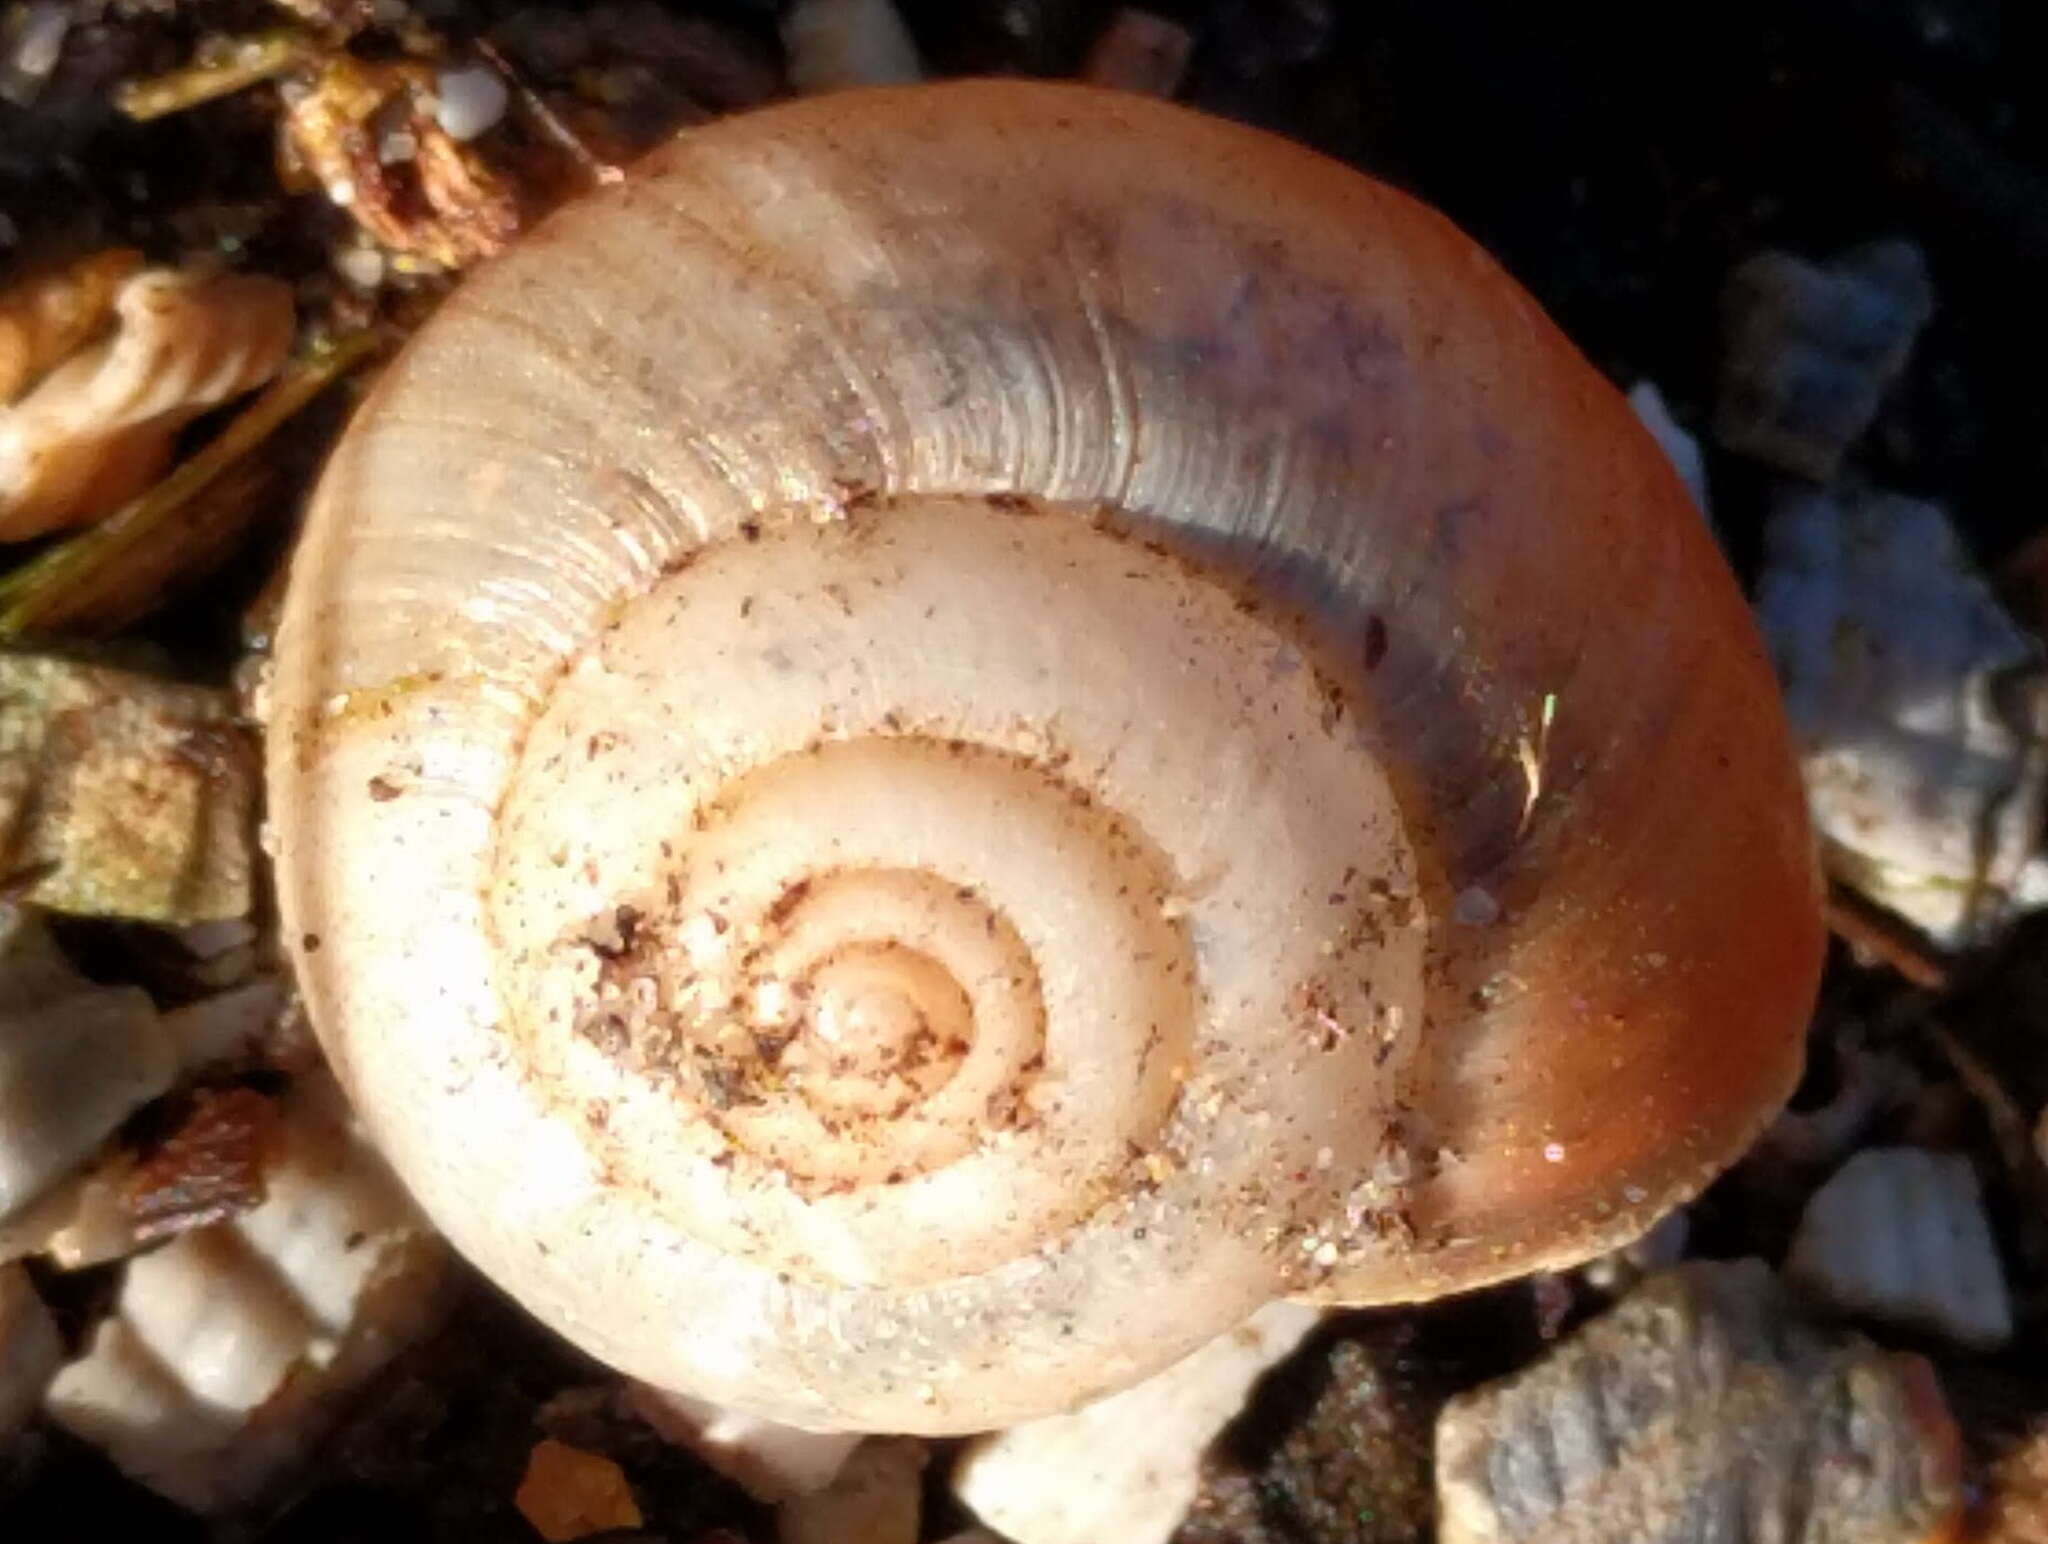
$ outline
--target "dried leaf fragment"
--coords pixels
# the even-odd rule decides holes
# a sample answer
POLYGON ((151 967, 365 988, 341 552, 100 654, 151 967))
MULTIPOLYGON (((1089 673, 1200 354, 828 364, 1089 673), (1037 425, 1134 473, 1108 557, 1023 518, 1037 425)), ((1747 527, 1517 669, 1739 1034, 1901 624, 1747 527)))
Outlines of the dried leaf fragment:
POLYGON ((610 1458, 574 1447, 553 1438, 544 1438, 533 1447, 526 1472, 515 1495, 515 1506, 548 1544, 559 1544, 615 1529, 640 1527, 643 1519, 622 1469, 610 1458))
POLYGON ((190 1114, 172 1135, 129 1175, 122 1197, 139 1243, 224 1220, 258 1205, 265 1199, 264 1161, 279 1136, 276 1102, 252 1088, 203 1091, 190 1114))
POLYGON ((0 540, 19 540, 107 515, 157 477, 170 458, 176 432, 194 417, 267 381, 284 362, 296 326, 291 291, 276 279, 149 270, 125 279, 112 303, 118 328, 111 337, 77 351, 47 374, 24 399, 0 412, 0 540))
POLYGON ((453 136, 437 117, 438 100, 431 71, 401 63, 372 65, 345 55, 330 56, 310 81, 287 89, 281 151, 288 172, 308 174, 378 242, 393 251, 445 269, 459 269, 499 251, 518 231, 522 217, 518 193, 474 148, 453 136))

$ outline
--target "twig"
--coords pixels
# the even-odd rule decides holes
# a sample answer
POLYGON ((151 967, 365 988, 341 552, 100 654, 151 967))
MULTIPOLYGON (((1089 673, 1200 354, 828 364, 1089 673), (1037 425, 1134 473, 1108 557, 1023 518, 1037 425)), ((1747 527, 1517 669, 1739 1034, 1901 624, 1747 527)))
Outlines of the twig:
POLYGON ((498 49, 487 38, 474 39, 474 48, 504 79, 523 110, 543 133, 582 167, 595 186, 621 182, 626 174, 622 168, 595 155, 577 134, 525 81, 498 49))
POLYGON ((143 122, 182 111, 281 75, 316 57, 322 51, 319 43, 305 32, 287 27, 237 40, 223 58, 204 61, 151 78, 124 84, 116 94, 116 106, 130 118, 143 122))
POLYGON ((1908 927, 1841 885, 1831 885, 1826 904, 1826 921, 1831 931, 1860 954, 1869 955, 1895 971, 1912 985, 1935 993, 1946 989, 1951 975, 1948 960, 1908 927))

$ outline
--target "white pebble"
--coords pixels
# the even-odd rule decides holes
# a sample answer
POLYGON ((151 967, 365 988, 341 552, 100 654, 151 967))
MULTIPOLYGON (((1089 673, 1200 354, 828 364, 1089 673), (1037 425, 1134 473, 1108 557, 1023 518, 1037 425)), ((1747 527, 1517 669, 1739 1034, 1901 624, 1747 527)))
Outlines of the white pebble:
POLYGON ((955 1492, 977 1515, 1020 1544, 1167 1544, 1198 1492, 1200 1459, 1218 1432, 1238 1413, 1255 1381, 1298 1346, 1322 1317, 1314 1307, 1282 1301, 1268 1305, 1240 1327, 1143 1383, 1073 1412, 1012 1427, 969 1448, 955 1475, 955 1492))
POLYGON ((442 130, 458 141, 473 140, 488 131, 502 118, 509 100, 509 89, 495 71, 480 63, 442 69, 437 75, 435 89, 435 119, 442 130))
POLYGON ((1787 1262, 1787 1275, 1846 1310, 1929 1330, 1965 1346, 1994 1350, 2010 1341, 2013 1330, 2011 1301, 1974 1172, 1964 1156, 1900 1147, 1869 1149, 1855 1156, 1809 1200, 1787 1262))
POLYGON ((10 64, 14 71, 32 81, 40 82, 56 70, 72 20, 71 8, 61 0, 34 0, 20 9, 10 64))
POLYGON ((1455 921, 1466 926, 1490 926, 1500 918, 1501 910, 1498 900, 1483 887, 1473 886, 1460 891, 1453 901, 1452 914, 1455 921))
POLYGON ((281 1149, 265 1166, 266 1200, 232 1221, 180 1234, 163 1248, 132 1260, 114 1312, 98 1326, 87 1354, 60 1371, 45 1401, 50 1419, 103 1450, 124 1472, 192 1510, 211 1512, 233 1507, 268 1491, 309 1452, 355 1388, 433 1320, 444 1277, 445 1248, 376 1157, 360 1144, 338 1090, 323 1076, 301 1079, 285 1105, 281 1149))
POLYGON ((782 17, 781 26, 790 83, 802 95, 851 87, 913 83, 923 78, 923 70, 913 39, 891 0, 797 0, 782 17))
POLYGON ((1910 241, 1892 239, 1860 247, 1823 266, 1780 251, 1761 252, 1733 270, 1722 297, 1725 346, 1714 432, 1722 446, 1798 476, 1825 483, 1836 474, 1849 447, 1868 428, 1887 389, 1902 371, 1918 333, 1932 312, 1933 298, 1925 257, 1910 241))
POLYGON ((386 261, 383 253, 374 247, 364 246, 348 246, 334 253, 333 264, 337 272, 353 287, 363 290, 375 290, 382 285, 386 271, 386 261))
POLYGON ((1756 604, 1797 736, 1815 825, 1843 878, 1951 948, 1982 940, 2017 910, 2048 900, 2048 866, 2038 856, 2042 813, 2048 805, 2048 692, 2039 673, 2043 650, 2000 606, 1938 506, 1847 482, 1831 491, 1787 487, 1770 513, 1756 604))
POLYGON ((0 1219, 25 1206, 87 1160, 122 1119, 169 1087, 177 1071, 176 1058, 149 997, 140 988, 98 986, 75 973, 37 918, 19 908, 0 905, 0 1113, 0 1219))

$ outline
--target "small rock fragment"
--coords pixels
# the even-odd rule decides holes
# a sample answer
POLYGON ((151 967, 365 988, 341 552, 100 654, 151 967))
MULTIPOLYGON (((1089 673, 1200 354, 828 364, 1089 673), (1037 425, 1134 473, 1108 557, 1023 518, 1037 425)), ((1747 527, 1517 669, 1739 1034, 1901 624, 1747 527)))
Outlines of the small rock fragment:
POLYGON ((563 1544, 594 1534, 639 1527, 644 1520, 622 1469, 612 1459, 546 1437, 533 1447, 524 1476, 515 1495, 515 1504, 526 1521, 550 1544, 563 1544))
POLYGON ((309 1452, 351 1391, 433 1321, 441 1303, 446 1249, 372 1153, 357 1139, 338 1090, 325 1078, 309 1075, 294 1087, 283 1112, 279 1150, 264 1172, 265 1202, 230 1222, 187 1232, 131 1262, 115 1312, 97 1329, 86 1356, 61 1370, 45 1402, 51 1419, 97 1447, 134 1478, 194 1511, 216 1512, 265 1494, 309 1452))
POLYGON ((1448 1403, 1437 1426, 1441 1544, 1685 1544, 1714 1539, 1775 1539, 1790 1544, 1924 1544, 1958 1522, 1960 1499, 1960 1442, 1928 1363, 1799 1321, 1785 1292, 1761 1261, 1691 1264, 1654 1279, 1531 1368, 1448 1403))
POLYGON ((916 46, 892 0, 796 0, 784 14, 780 23, 790 85, 799 94, 814 94, 848 87, 913 83, 924 77, 916 46))
POLYGON ((62 1360, 62 1349, 55 1325, 23 1268, 17 1264, 0 1265, 0 1443, 12 1438, 35 1410, 62 1360))
POLYGON ((1704 517, 1711 515, 1703 454, 1697 440, 1677 422, 1656 385, 1647 379, 1638 382, 1627 394, 1627 401, 1637 417, 1665 453, 1704 517))
POLYGON ((2042 814, 2048 803, 2048 682, 2041 649, 1999 606, 1937 506, 1892 493, 1850 485, 1835 491, 1787 489, 1770 515, 1756 603, 1800 744, 1810 804, 1832 873, 1951 948, 1980 940, 2022 909, 2048 901, 2048 864, 2039 853, 2042 814))
POLYGON ((777 1511, 776 1525, 779 1544, 917 1544, 921 1514, 921 1477, 929 1456, 923 1443, 910 1438, 874 1438, 862 1443, 830 1485, 817 1492, 785 1502, 777 1511))
POLYGON ((1413 1321, 1379 1322, 1328 1346, 1321 1364, 1290 1362, 1282 1389, 1261 1389, 1259 1403, 1239 1418, 1205 1460, 1203 1488, 1172 1544, 1424 1544, 1433 1537, 1435 1498, 1430 1476, 1434 1422, 1444 1392, 1437 1379, 1450 1370, 1434 1345, 1417 1347, 1413 1321), (1284 1434, 1274 1437, 1275 1401, 1284 1434))
POLYGON ((1322 1318, 1313 1307, 1282 1301, 1268 1305, 1241 1326, 1150 1379, 1072 1413, 1028 1422, 974 1444, 965 1452, 954 1477, 955 1492, 981 1519, 1020 1544, 1166 1544, 1197 1493, 1202 1455, 1216 1434, 1238 1412, 1256 1379, 1292 1352, 1322 1318))
POLYGON ((1870 1148, 1854 1156, 1809 1200, 1787 1262, 1787 1275, 1846 1310, 1928 1330, 1967 1346, 1992 1350, 2010 1341, 2013 1327, 2010 1297, 1971 1165, 1961 1154, 1937 1154, 1913 1147, 1870 1148))
POLYGON ((701 1399, 636 1383, 629 1385, 625 1399, 632 1412, 668 1441, 694 1452, 710 1467, 738 1484, 757 1500, 773 1504, 828 1487, 863 1439, 858 1433, 816 1433, 759 1418, 701 1399))
POLYGON ((125 278, 112 301, 117 327, 110 338, 85 345, 43 377, 23 399, 0 410, 0 540, 15 541, 103 517, 148 485, 168 463, 176 433, 199 414, 267 382, 283 364, 297 328, 292 291, 280 281, 256 276, 172 272, 155 268, 125 278))
POLYGON ((1090 48, 1079 77, 1092 84, 1165 98, 1176 96, 1183 81, 1194 46, 1194 35, 1172 19, 1131 6, 1117 9, 1090 48))
POLYGON ((232 722, 226 693, 53 658, 0 654, 0 876, 46 871, 21 893, 51 910, 176 924, 241 917, 250 909, 257 782, 255 754, 246 734, 232 722))
POLYGON ((1895 239, 1863 245, 1822 266, 1777 250, 1760 253, 1735 268, 1722 294, 1724 352, 1714 434, 1724 448, 1823 484, 1835 477, 1849 446, 1869 427, 1887 389, 1903 369, 1916 338, 1932 311, 1933 297, 1925 257, 1911 241, 1895 239))
POLYGON ((40 922, 23 908, 0 905, 0 1219, 23 1209, 89 1157, 130 1112, 167 1090, 176 1074, 176 1059, 148 996, 137 987, 100 987, 74 972, 40 922))

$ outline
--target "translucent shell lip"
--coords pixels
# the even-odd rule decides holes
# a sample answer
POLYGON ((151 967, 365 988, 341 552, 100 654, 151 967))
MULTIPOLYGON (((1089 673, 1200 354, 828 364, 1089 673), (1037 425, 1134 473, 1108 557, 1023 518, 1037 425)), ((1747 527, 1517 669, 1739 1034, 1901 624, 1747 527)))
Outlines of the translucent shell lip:
POLYGON ((1821 949, 1800 791, 1770 677, 1743 602, 1675 478, 1617 396, 1473 244, 1413 201, 1293 145, 1158 104, 1065 86, 983 82, 829 97, 695 129, 468 281, 393 367, 332 461, 307 522, 279 642, 270 771, 282 900, 316 1027, 392 1162, 457 1245, 544 1319, 635 1376, 805 1426, 941 1432, 998 1426, 1128 1384, 1281 1295, 1357 1303, 1426 1296, 1577 1259, 1629 1236, 1732 1159, 1791 1086, 1821 949))

